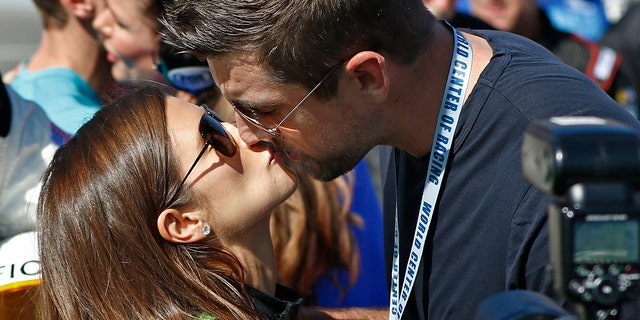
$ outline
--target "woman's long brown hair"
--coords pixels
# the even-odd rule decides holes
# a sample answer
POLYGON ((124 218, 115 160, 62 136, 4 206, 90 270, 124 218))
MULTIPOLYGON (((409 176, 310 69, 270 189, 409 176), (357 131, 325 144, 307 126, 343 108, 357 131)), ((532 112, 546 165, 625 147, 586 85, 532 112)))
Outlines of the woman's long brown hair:
MULTIPOLYGON (((305 296, 312 297, 317 281, 323 276, 334 282, 339 290, 344 294, 344 289, 338 279, 334 279, 333 272, 339 270, 346 271, 350 278, 349 286, 354 283, 359 273, 360 256, 357 244, 351 228, 363 226, 362 217, 350 211, 353 194, 354 173, 350 173, 328 182, 321 182, 314 179, 301 168, 298 170, 299 186, 295 193, 276 209, 271 221, 271 232, 275 250, 278 273, 280 283, 290 287, 305 296)), ((314 301, 306 301, 312 305, 314 301)))
POLYGON ((260 317, 243 291, 243 272, 238 260, 211 236, 201 243, 178 245, 165 241, 159 234, 156 223, 158 215, 165 208, 188 205, 194 196, 185 189, 174 203, 167 203, 180 181, 177 159, 173 156, 165 119, 166 93, 157 88, 144 88, 104 106, 66 145, 58 149, 44 178, 38 209, 38 227, 42 268, 42 282, 39 294, 39 319, 194 319, 204 313, 223 319, 252 319, 260 317))

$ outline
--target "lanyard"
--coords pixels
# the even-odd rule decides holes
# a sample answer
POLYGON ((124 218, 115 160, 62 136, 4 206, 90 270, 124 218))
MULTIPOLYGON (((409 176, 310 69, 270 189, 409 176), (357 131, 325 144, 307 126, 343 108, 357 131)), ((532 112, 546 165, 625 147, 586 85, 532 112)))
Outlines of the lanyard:
POLYGON ((446 87, 444 92, 437 124, 434 135, 426 179, 411 249, 406 269, 402 283, 399 283, 399 238, 398 215, 398 199, 396 190, 395 209, 395 222, 393 256, 391 279, 389 319, 401 319, 403 312, 412 289, 417 272, 420 264, 425 241, 431 221, 432 210, 435 206, 446 168, 449 152, 453 142, 453 138, 463 104, 468 83, 472 59, 472 53, 470 43, 452 26, 454 41, 454 50, 446 87))

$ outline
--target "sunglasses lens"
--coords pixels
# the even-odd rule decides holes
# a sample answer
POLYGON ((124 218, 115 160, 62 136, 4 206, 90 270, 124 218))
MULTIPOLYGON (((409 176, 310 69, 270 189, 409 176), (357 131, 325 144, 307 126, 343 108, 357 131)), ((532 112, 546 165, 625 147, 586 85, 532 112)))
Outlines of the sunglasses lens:
POLYGON ((207 111, 200 122, 200 131, 203 136, 218 152, 227 157, 233 156, 236 152, 237 148, 232 138, 226 131, 216 115, 210 111, 207 111))
POLYGON ((253 122, 258 122, 259 124, 258 120, 260 117, 259 113, 256 110, 250 109, 241 105, 233 105, 234 108, 244 117, 248 119, 253 122))

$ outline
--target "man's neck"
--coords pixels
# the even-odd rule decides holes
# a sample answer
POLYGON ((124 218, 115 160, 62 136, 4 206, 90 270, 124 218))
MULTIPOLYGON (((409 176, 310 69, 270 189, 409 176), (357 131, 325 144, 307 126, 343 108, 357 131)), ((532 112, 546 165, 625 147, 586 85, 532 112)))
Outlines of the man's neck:
POLYGON ((436 23, 433 37, 429 46, 416 62, 408 66, 396 64, 397 70, 390 72, 397 74, 390 88, 388 101, 389 105, 386 109, 388 113, 389 125, 387 138, 390 140, 381 143, 390 145, 403 150, 417 158, 426 155, 429 151, 439 111, 440 104, 451 60, 451 54, 453 50, 453 41, 451 32, 440 24, 436 23))
MULTIPOLYGON (((391 140, 386 143, 403 150, 415 157, 421 157, 427 155, 430 151, 452 59, 454 42, 451 30, 441 24, 437 24, 436 29, 432 43, 437 45, 432 45, 406 73, 396 86, 394 96, 389 101, 396 106, 390 108, 390 122, 393 128, 389 128, 391 140)), ((492 49, 484 39, 464 32, 465 39, 470 42, 473 54, 473 61, 469 80, 465 95, 465 101, 479 79, 480 72, 485 68, 492 56, 492 49)))

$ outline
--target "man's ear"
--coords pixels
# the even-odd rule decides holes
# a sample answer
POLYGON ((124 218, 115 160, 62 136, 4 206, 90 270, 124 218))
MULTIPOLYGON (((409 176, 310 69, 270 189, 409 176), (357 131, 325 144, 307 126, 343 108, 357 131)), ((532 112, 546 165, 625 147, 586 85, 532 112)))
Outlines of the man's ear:
POLYGON ((362 51, 355 55, 345 65, 346 73, 352 77, 361 92, 370 97, 375 102, 380 102, 386 99, 389 89, 388 84, 389 82, 386 63, 384 57, 376 52, 372 51, 362 51))
POLYGON ((159 232, 164 239, 171 242, 185 244, 200 241, 206 236, 203 232, 202 229, 205 223, 200 217, 192 213, 183 213, 175 209, 165 209, 159 214, 157 221, 157 225, 159 232))
POLYGON ((61 4, 65 7, 68 12, 81 19, 85 20, 94 18, 96 13, 95 10, 96 8, 94 2, 96 0, 60 0, 61 4))

